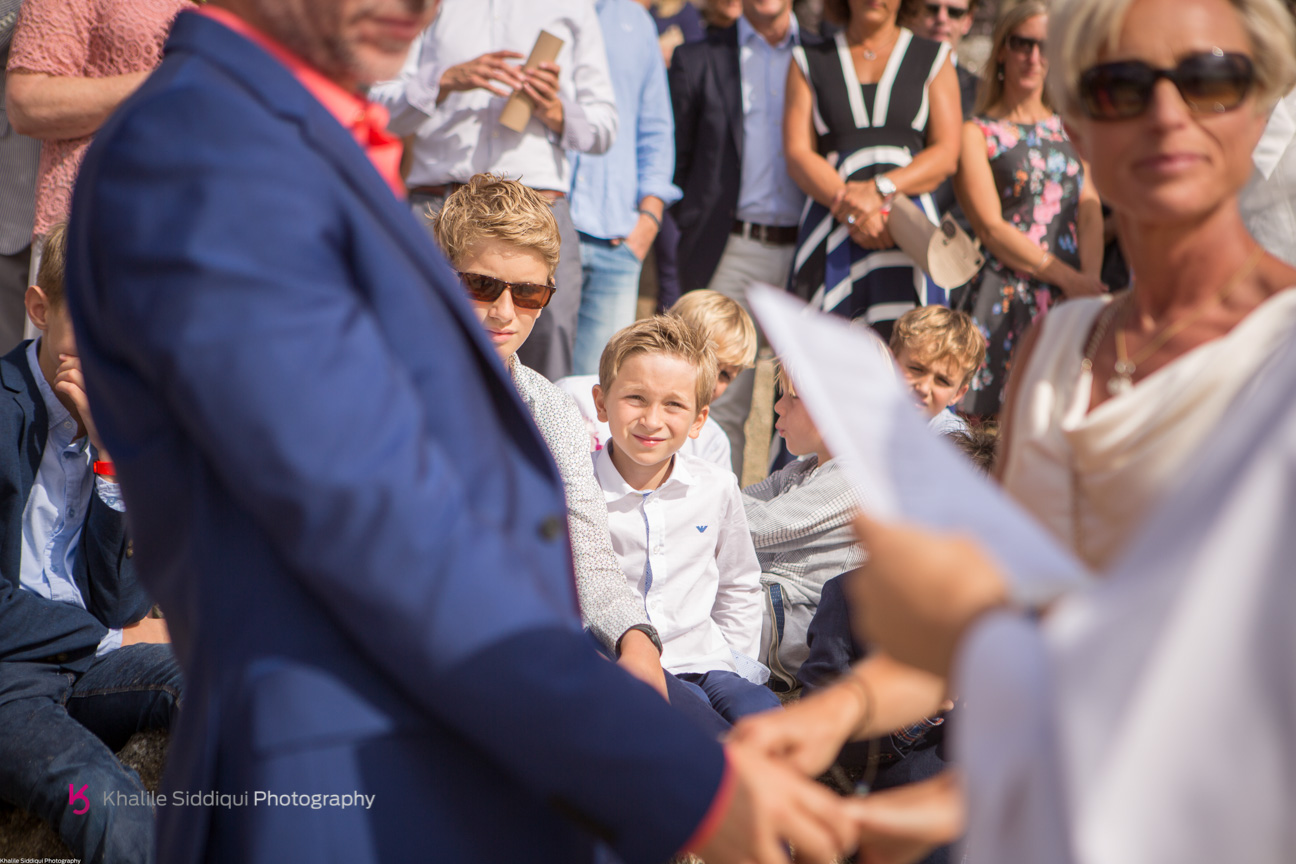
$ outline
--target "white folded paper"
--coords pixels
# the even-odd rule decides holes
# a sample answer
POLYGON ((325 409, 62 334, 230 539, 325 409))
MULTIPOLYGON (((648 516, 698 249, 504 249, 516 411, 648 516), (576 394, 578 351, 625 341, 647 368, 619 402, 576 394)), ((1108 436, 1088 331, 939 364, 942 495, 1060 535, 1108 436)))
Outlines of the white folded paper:
POLYGON ((1016 601, 1027 606, 1039 606, 1089 581, 1089 571, 1038 523, 981 474, 953 446, 928 429, 885 346, 871 331, 813 310, 785 292, 769 286, 755 285, 748 290, 748 300, 763 330, 786 366, 828 449, 838 458, 857 490, 866 514, 881 520, 909 522, 935 529, 963 531, 977 538, 1008 575, 1016 601))

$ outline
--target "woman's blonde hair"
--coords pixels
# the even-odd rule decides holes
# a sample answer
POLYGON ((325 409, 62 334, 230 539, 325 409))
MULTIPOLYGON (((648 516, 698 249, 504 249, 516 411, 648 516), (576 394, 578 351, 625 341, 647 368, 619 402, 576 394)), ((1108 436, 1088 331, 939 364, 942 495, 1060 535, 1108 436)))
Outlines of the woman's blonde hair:
MULTIPOLYGON (((1068 118, 1082 117, 1079 83, 1082 73, 1097 62, 1102 54, 1117 43, 1126 14, 1134 0, 1053 0, 1049 30, 1050 66, 1048 76, 1048 88, 1061 113, 1068 118)), ((1226 0, 1235 8, 1251 43, 1251 58, 1256 71, 1255 102, 1258 111, 1267 111, 1290 90, 1296 79, 1296 26, 1282 0, 1226 0)))
MULTIPOLYGON (((975 109, 976 115, 984 114, 999 103, 1003 96, 1004 86, 1002 66, 999 57, 1006 48, 1008 39, 1016 28, 1029 19, 1041 15, 1049 15, 1049 9, 1042 0, 1024 0, 1015 4, 1001 8, 994 25, 992 36, 992 46, 981 75, 975 109)), ((1049 95, 1046 89, 1043 98, 1044 105, 1051 110, 1049 95)))
POLYGON ((558 226, 548 201, 534 190, 519 182, 488 173, 475 175, 466 183, 447 197, 441 210, 434 218, 433 233, 452 265, 456 266, 483 240, 497 240, 519 248, 534 250, 540 255, 548 269, 548 278, 552 280, 559 262, 560 238, 558 226))

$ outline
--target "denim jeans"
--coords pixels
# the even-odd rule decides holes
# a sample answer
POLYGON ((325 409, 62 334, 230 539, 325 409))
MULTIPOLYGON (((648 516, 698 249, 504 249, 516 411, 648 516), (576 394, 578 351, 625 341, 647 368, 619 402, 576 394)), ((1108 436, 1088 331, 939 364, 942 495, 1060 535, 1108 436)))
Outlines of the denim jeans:
POLYGON ((581 294, 573 359, 574 375, 597 374, 599 361, 604 347, 615 333, 634 322, 642 263, 624 242, 614 245, 610 241, 592 237, 582 233, 580 237, 582 276, 581 294))
POLYGON ((114 754, 136 731, 168 728, 180 701, 181 673, 170 645, 132 644, 100 656, 80 677, 52 663, 0 662, 0 798, 29 811, 53 827, 75 855, 85 862, 146 864, 154 859, 154 816, 137 773, 121 764, 114 754), (125 796, 137 796, 135 805, 124 802, 125 796))
POLYGON ((735 723, 743 716, 781 707, 781 701, 777 695, 766 687, 752 682, 735 673, 724 670, 716 670, 703 673, 682 673, 677 676, 686 684, 699 689, 718 714, 730 723, 735 723))

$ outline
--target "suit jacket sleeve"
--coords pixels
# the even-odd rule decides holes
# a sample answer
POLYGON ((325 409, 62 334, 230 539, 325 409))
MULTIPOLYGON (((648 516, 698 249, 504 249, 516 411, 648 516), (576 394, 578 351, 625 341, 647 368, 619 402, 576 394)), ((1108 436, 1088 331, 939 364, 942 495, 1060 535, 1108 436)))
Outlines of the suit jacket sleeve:
MULTIPOLYGON (((461 735, 542 799, 557 801, 603 831, 631 864, 666 857, 688 837, 718 788, 724 765, 719 746, 679 722, 664 702, 595 654, 580 630, 568 574, 556 573, 553 553, 537 554, 538 504, 518 499, 522 452, 541 445, 523 415, 511 431, 498 432, 518 398, 482 339, 469 338, 464 316, 448 305, 459 289, 445 264, 427 270, 430 284, 396 292, 378 290, 386 273, 357 269, 354 235, 377 238, 368 220, 390 218, 372 201, 348 193, 350 179, 329 160, 364 159, 336 123, 316 133, 330 144, 305 146, 299 124, 257 113, 260 107, 229 89, 173 88, 155 96, 147 86, 92 144, 74 206, 69 259, 83 248, 92 264, 68 282, 74 316, 106 367, 130 370, 191 443, 200 472, 230 501, 249 536, 222 540, 266 544, 359 652, 418 708, 461 735), (496 476, 465 476, 454 456, 484 441, 502 446, 496 476), (395 344, 386 322, 398 313, 427 321, 417 345, 395 344), (514 492, 486 507, 469 490, 488 480, 514 492), (176 127, 208 130, 201 147, 168 144, 176 127), (456 388, 460 402, 438 403, 439 382, 466 378, 477 386, 456 388), (634 778, 644 808, 626 806, 624 778, 634 778)), ((134 441, 111 439, 112 421, 99 424, 117 460, 129 504, 156 478, 130 475, 134 441)), ((129 409, 112 398, 113 373, 86 369, 95 412, 129 409)), ((542 499, 562 510, 557 487, 542 499)), ((376 201, 407 219, 399 204, 376 201)))
POLYGON ((81 537, 76 565, 76 581, 83 586, 82 593, 86 597, 88 609, 108 628, 122 628, 143 618, 150 610, 151 600, 138 578, 131 558, 127 557, 127 537, 125 515, 106 504, 95 490, 92 495, 81 537))

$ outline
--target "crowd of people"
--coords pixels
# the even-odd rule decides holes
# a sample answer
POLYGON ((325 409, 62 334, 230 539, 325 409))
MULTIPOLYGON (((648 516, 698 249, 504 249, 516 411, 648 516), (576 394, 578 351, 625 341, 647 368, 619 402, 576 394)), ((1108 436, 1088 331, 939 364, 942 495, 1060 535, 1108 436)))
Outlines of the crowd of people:
POLYGON ((983 69, 958 63, 979 0, 826 0, 794 15, 792 0, 148 0, 0 0, 0 318, 3 448, 0 452, 0 799, 42 818, 83 861, 392 861, 429 854, 455 861, 662 861, 689 852, 708 862, 871 862, 1288 862, 1296 853, 1288 822, 1296 767, 1288 581, 1296 239, 1296 5, 1275 0, 999 0, 983 69), (754 284, 772 284, 876 334, 920 417, 1069 550, 1092 582, 1045 608, 1028 607, 976 539, 876 521, 799 394, 806 370, 778 361, 769 474, 741 486, 761 334, 746 299, 754 284), (901 198, 936 225, 947 214, 980 240, 987 262, 966 285, 940 285, 891 235, 901 198), (166 786, 186 804, 167 808, 113 752, 142 729, 170 729, 166 786), (1233 766, 1228 790, 1182 749, 1246 729, 1273 759, 1233 766), (373 796, 366 807, 239 806, 260 791, 280 801, 373 796), (654 255, 657 313, 636 320, 642 269, 654 255), (194 791, 220 792, 228 804, 189 804, 194 791))

